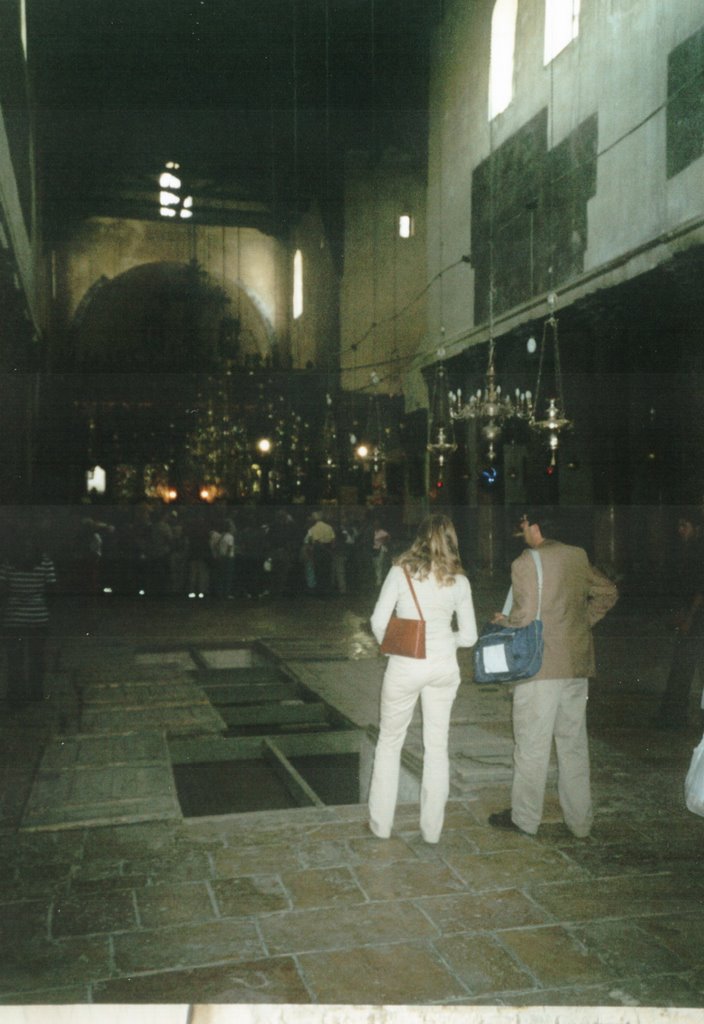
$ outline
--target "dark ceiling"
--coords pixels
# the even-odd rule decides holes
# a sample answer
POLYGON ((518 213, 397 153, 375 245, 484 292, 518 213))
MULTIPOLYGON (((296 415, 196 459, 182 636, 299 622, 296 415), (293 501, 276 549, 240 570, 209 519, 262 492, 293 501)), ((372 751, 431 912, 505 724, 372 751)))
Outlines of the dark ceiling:
POLYGON ((374 155, 390 145, 424 165, 427 113, 427 52, 432 18, 441 0, 36 0, 28 4, 30 60, 36 93, 43 189, 51 210, 50 227, 57 231, 66 219, 90 214, 155 216, 155 181, 167 160, 179 161, 186 189, 194 194, 197 216, 228 223, 256 223, 279 234, 317 196, 332 223, 339 204, 343 155, 352 147, 374 155))

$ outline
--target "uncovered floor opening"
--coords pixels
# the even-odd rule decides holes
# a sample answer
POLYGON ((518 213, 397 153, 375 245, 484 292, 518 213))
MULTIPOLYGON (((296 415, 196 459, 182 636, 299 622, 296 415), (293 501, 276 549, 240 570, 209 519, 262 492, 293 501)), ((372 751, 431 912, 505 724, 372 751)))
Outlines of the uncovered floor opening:
POLYGON ((170 740, 173 775, 179 802, 184 818, 362 802, 365 796, 368 738, 335 709, 324 702, 257 645, 191 651, 194 667, 189 673, 222 718, 225 726, 221 734, 170 740))

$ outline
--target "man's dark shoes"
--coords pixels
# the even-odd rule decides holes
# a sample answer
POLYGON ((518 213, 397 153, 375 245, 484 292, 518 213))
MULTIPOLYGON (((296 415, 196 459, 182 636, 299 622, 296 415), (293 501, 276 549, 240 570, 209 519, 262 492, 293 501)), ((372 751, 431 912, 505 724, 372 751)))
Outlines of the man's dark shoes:
POLYGON ((524 835, 530 835, 514 823, 511 816, 511 809, 509 808, 502 811, 491 814, 488 818, 488 823, 493 827, 508 831, 512 831, 524 835))

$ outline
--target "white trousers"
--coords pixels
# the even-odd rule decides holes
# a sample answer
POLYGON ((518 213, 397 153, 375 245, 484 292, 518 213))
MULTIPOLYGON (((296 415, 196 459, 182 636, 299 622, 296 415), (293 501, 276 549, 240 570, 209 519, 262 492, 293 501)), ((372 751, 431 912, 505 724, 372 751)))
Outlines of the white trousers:
POLYGON ((409 659, 391 657, 384 676, 381 697, 380 731, 374 758, 369 797, 369 821, 372 831, 381 838, 389 838, 392 828, 398 793, 401 751, 419 695, 422 711, 423 763, 420 798, 420 827, 422 836, 427 842, 436 843, 442 830, 445 807, 449 793, 449 770, 448 739, 451 709, 460 681, 460 674, 455 656, 436 663, 432 668, 421 662, 408 665, 409 659))
POLYGON ((587 836, 593 820, 590 786, 590 769, 586 721, 586 710, 588 694, 588 680, 584 678, 565 679, 546 679, 516 684, 513 695, 514 767, 511 806, 513 822, 528 833, 536 834, 542 818, 544 797, 552 743, 554 737, 558 766, 558 795, 565 823, 576 836, 587 836))

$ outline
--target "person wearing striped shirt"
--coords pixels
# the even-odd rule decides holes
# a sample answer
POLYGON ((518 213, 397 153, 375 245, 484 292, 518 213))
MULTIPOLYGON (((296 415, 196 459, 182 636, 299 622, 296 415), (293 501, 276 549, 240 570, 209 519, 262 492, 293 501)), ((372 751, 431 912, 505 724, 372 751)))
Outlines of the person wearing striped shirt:
POLYGON ((43 699, 47 637, 49 628, 49 608, 47 597, 56 583, 55 567, 51 558, 41 550, 35 537, 29 534, 19 538, 0 566, 0 592, 3 606, 2 621, 2 632, 7 654, 7 700, 9 705, 15 707, 43 699))

